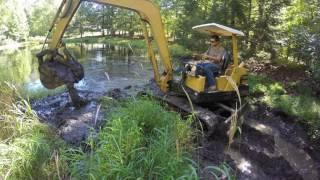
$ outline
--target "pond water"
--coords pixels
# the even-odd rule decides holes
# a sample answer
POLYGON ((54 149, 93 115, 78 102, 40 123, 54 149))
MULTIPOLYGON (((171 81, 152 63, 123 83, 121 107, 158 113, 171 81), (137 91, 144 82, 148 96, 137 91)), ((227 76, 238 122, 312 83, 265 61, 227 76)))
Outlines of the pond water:
MULTIPOLYGON (((146 51, 139 49, 129 49, 128 47, 114 46, 107 44, 68 44, 67 46, 69 50, 73 55, 83 66, 85 70, 85 77, 76 85, 77 89, 84 90, 88 90, 96 92, 105 92, 111 89, 118 88, 124 88, 130 86, 135 87, 140 86, 148 82, 153 76, 153 71, 150 63, 146 56, 146 51)), ((23 49, 1 52, 0 57, 0 82, 8 81, 23 88, 26 92, 47 91, 42 85, 39 79, 38 64, 35 55, 40 50, 38 49, 23 48, 23 49)))

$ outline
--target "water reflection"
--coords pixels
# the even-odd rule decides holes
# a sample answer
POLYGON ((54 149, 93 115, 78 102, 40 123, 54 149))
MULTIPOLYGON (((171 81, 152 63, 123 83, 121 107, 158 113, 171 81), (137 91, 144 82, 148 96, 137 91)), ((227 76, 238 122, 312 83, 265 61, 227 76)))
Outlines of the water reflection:
POLYGON ((38 78, 36 68, 36 62, 34 57, 33 59, 32 52, 28 49, 24 49, 20 50, 15 50, 11 52, 5 53, 7 52, 1 52, 0 59, 0 82, 9 81, 17 84, 21 84, 38 78))
MULTIPOLYGON (((114 46, 107 44, 68 44, 67 46, 70 51, 81 63, 84 67, 85 71, 85 78, 76 85, 76 87, 82 90, 87 90, 100 92, 104 92, 112 88, 123 88, 130 85, 144 85, 153 75, 151 66, 145 55, 145 51, 137 49, 132 50, 128 47, 114 46)), ((19 50, 5 54, 0 54, 0 82, 11 81, 17 85, 21 85, 27 90, 36 91, 45 89, 41 84, 39 79, 37 59, 36 60, 35 55, 39 50, 32 51, 26 47, 25 49, 19 50)))

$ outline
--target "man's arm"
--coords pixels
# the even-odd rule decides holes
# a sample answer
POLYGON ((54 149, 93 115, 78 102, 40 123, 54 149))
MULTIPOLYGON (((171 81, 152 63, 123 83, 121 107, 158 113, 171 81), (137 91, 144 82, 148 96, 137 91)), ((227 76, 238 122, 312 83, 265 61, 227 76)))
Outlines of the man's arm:
POLYGON ((222 57, 223 56, 218 55, 216 56, 212 56, 205 54, 203 54, 203 56, 204 58, 214 62, 217 63, 219 63, 221 61, 222 57))

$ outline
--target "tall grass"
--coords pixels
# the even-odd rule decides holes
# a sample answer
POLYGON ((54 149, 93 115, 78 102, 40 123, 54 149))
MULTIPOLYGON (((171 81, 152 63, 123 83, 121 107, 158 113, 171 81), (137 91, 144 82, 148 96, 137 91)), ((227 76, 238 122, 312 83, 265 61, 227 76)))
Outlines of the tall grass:
POLYGON ((192 143, 194 132, 190 126, 192 120, 182 121, 178 115, 174 113, 166 111, 159 103, 148 99, 144 98, 132 101, 127 103, 110 116, 108 125, 101 130, 96 141, 91 139, 87 142, 90 147, 90 152, 84 152, 80 150, 67 151, 66 160, 70 162, 71 174, 75 179, 175 179, 183 177, 192 177, 197 178, 196 172, 191 160, 187 159, 191 156, 187 153, 194 147, 192 143))
MULTIPOLYGON (((32 110, 28 102, 20 97, 13 85, 8 88, 3 88, 1 91, 1 104, 2 110, 0 113, 1 120, 0 121, 0 179, 44 179, 53 178, 57 176, 56 166, 55 166, 51 157, 56 149, 63 144, 54 134, 50 129, 50 128, 40 123, 36 115, 32 110)), ((6 85, 1 87, 7 87, 6 85)))
MULTIPOLYGON (((39 122, 38 118, 27 101, 21 98, 14 86, 1 90, 0 135, 0 179, 65 179, 70 177, 76 179, 199 179, 197 172, 199 168, 195 162, 190 159, 194 145, 195 131, 191 126, 193 119, 181 120, 179 115, 173 112, 169 112, 158 102, 145 98, 117 104, 118 109, 109 116, 107 125, 97 134, 94 130, 86 142, 87 146, 78 149, 70 148, 63 143, 49 127, 39 122)), ((109 107, 115 103, 102 99, 102 104, 109 107)), ((220 176, 217 168, 211 167, 206 169, 220 176)), ((224 175, 229 173, 221 173, 224 175)))
POLYGON ((309 126, 309 133, 311 138, 315 140, 320 138, 320 101, 311 94, 306 91, 301 91, 301 86, 298 95, 289 95, 284 88, 279 82, 275 82, 263 76, 253 75, 249 77, 250 89, 251 93, 262 93, 265 95, 261 99, 262 102, 274 108, 280 109, 287 113, 301 118, 303 122, 309 126))

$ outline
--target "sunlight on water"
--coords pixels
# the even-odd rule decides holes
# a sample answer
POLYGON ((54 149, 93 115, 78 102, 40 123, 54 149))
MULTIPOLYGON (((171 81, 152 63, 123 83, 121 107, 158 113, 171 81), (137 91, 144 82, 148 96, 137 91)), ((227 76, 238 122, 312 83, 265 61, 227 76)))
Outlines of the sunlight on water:
MULTIPOLYGON (((75 58, 79 60, 85 69, 85 78, 75 85, 79 90, 87 90, 99 92, 103 92, 115 88, 123 88, 129 86, 143 85, 149 81, 149 79, 153 77, 153 72, 150 64, 145 57, 145 53, 144 50, 135 50, 135 55, 131 55, 127 47, 112 46, 107 44, 85 44, 80 45, 76 44, 67 44, 68 48, 75 58)), ((26 48, 24 49, 16 50, 7 54, 3 53, 0 56, 0 82, 9 81, 19 86, 21 86, 27 91, 41 91, 45 89, 42 85, 39 79, 38 68, 38 64, 35 55, 38 51, 32 51, 26 48)))

